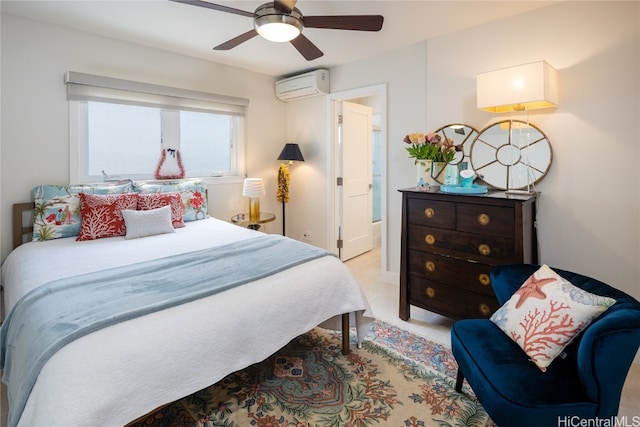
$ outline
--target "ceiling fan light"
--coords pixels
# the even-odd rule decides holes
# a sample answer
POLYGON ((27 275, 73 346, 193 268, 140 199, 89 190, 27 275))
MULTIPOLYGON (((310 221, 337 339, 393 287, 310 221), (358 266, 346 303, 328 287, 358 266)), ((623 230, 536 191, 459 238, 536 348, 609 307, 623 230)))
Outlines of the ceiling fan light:
POLYGON ((292 40, 299 36, 301 32, 299 28, 288 23, 278 22, 269 22, 258 25, 258 19, 256 19, 256 29, 259 35, 268 40, 274 42, 287 42, 292 40))
POLYGON ((303 29, 302 14, 295 8, 289 13, 285 13, 273 7, 273 1, 262 5, 255 10, 254 27, 258 34, 269 41, 278 42, 287 42, 292 40, 299 36, 303 29))

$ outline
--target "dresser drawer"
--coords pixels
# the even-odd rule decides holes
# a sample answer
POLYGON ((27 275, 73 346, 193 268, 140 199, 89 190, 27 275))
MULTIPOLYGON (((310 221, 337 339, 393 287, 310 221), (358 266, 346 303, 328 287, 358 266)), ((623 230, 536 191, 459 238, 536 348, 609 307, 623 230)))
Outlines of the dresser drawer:
POLYGON ((499 307, 491 286, 490 272, 495 265, 517 263, 537 263, 536 211, 535 206, 537 196, 513 197, 502 192, 489 190, 485 195, 448 194, 410 189, 401 190, 403 195, 402 206, 399 313, 400 319, 409 320, 412 305, 457 319, 487 317, 499 307))
POLYGON ((468 291, 424 279, 417 276, 410 276, 409 280, 410 298, 410 303, 417 306, 455 318, 488 318, 500 307, 495 297, 468 291))
POLYGON ((483 294, 490 296, 494 296, 493 290, 491 286, 490 273, 492 266, 483 264, 472 263, 416 250, 411 250, 409 253, 409 274, 421 277, 429 280, 456 286, 460 288, 483 294))
POLYGON ((513 236, 515 224, 515 210, 511 207, 500 207, 477 204, 471 204, 461 203, 457 205, 457 229, 461 231, 484 234, 495 236, 509 237, 513 236))
POLYGON ((409 249, 415 249, 432 253, 451 256, 466 260, 472 260, 488 264, 509 263, 516 262, 516 257, 513 239, 453 231, 429 227, 413 226, 408 238, 409 249))
POLYGON ((451 229, 455 229, 456 224, 455 209, 455 205, 450 202, 446 202, 430 200, 412 199, 408 199, 408 222, 412 224, 451 229))

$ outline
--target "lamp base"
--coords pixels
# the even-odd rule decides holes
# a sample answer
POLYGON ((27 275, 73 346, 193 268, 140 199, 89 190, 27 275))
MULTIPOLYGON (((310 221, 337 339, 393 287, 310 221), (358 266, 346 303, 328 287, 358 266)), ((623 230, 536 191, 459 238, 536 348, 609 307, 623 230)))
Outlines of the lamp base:
POLYGON ((259 222, 260 220, 260 201, 259 197, 251 197, 250 200, 249 212, 249 216, 250 222, 255 224, 259 222))

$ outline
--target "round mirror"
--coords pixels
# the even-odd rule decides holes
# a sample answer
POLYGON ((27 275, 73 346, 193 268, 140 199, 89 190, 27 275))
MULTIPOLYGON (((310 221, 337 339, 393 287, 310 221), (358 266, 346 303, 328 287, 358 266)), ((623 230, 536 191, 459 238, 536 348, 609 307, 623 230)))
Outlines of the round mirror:
POLYGON ((480 179, 494 188, 505 190, 526 188, 540 181, 547 173, 552 161, 552 151, 550 143, 545 134, 533 124, 517 120, 505 120, 490 125, 480 132, 471 145, 469 155, 472 167, 480 179))
MULTIPOLYGON (((439 134, 443 139, 447 138, 453 141, 454 145, 462 147, 462 151, 456 151, 454 159, 450 163, 466 169, 462 163, 470 161, 470 152, 472 144, 478 135, 478 131, 474 128, 465 124, 451 124, 441 127, 433 133, 439 134)), ((437 182, 444 185, 445 179, 445 171, 443 167, 434 177, 437 182)))

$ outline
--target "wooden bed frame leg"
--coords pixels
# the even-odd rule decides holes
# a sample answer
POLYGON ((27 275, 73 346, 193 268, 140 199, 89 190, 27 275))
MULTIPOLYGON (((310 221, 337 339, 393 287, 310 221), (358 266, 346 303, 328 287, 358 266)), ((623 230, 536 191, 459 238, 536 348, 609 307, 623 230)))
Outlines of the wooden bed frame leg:
POLYGON ((342 354, 347 355, 350 351, 350 347, 349 324, 349 313, 343 313, 342 316, 342 354))

